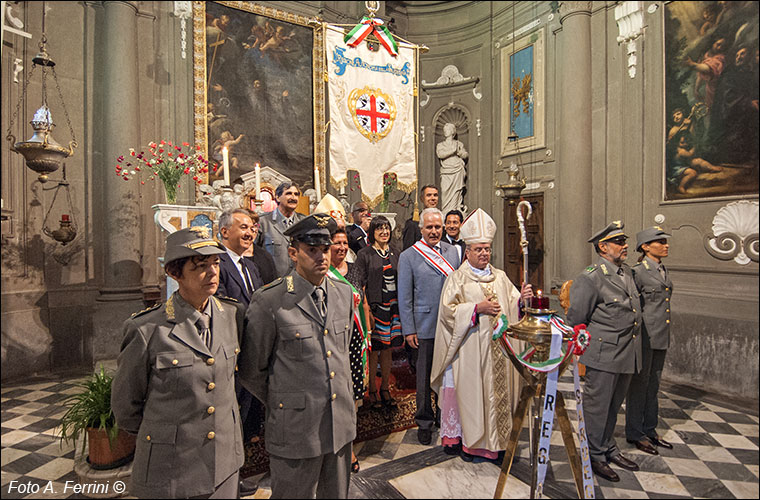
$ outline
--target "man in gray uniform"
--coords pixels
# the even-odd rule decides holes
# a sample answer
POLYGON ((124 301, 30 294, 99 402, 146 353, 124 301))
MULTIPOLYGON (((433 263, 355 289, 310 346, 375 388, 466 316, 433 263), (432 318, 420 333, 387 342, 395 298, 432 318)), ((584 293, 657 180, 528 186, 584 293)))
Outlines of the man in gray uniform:
POLYGON ((574 281, 570 291, 570 305, 566 315, 570 325, 586 324, 591 337, 591 344, 580 360, 587 367, 583 397, 589 448, 594 473, 610 481, 620 481, 619 475, 608 465, 608 461, 626 469, 636 471, 639 465, 621 455, 613 437, 618 411, 626 395, 632 375, 642 368, 642 346, 641 333, 642 317, 640 299, 630 268, 624 264, 627 254, 627 239, 621 221, 614 221, 589 239, 599 256, 597 263, 588 267, 574 281))
POLYGON ((260 217, 260 231, 254 243, 262 246, 272 255, 275 264, 277 277, 284 276, 292 271, 293 265, 288 252, 289 240, 285 233, 292 226, 302 220, 305 216, 295 211, 300 197, 300 190, 296 184, 289 182, 283 182, 274 190, 278 206, 275 210, 260 217))
POLYGON ((656 430, 659 410, 657 397, 666 354, 670 339, 670 302, 673 285, 661 259, 668 257, 670 235, 657 225, 646 229, 637 234, 637 251, 642 252, 642 258, 632 269, 637 286, 643 297, 643 344, 642 348, 643 362, 642 370, 632 378, 628 393, 626 405, 626 439, 640 450, 653 455, 659 454, 655 446, 672 449, 672 445, 657 435, 656 430))
POLYGON ((265 441, 270 457, 272 498, 347 498, 350 476, 351 444, 356 434, 356 422, 348 347, 351 335, 353 307, 351 286, 325 277, 330 263, 331 230, 338 226, 328 214, 314 214, 293 225, 284 234, 292 238, 288 252, 295 265, 295 271, 254 292, 247 312, 245 333, 243 338, 239 377, 244 386, 266 405, 265 441))
POLYGON ((124 335, 112 388, 111 404, 119 427, 137 436, 130 494, 143 498, 236 498, 238 491, 238 474, 244 460, 241 426, 233 378, 238 352, 238 330, 243 324, 243 308, 234 300, 214 296, 219 278, 219 255, 225 252, 224 248, 211 238, 207 227, 193 227, 174 232, 167 237, 165 271, 179 283, 179 289, 166 302, 136 314, 124 323, 124 335))

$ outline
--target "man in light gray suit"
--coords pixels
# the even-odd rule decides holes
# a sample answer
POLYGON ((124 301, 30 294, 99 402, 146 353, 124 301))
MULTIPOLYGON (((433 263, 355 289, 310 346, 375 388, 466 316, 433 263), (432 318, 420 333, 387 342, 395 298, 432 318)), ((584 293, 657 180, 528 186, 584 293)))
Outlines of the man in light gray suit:
POLYGON ((348 348, 352 331, 353 295, 349 284, 325 278, 330 264, 330 231, 338 226, 328 214, 313 214, 286 230, 285 235, 292 238, 289 254, 296 266, 293 272, 254 292, 246 316, 246 326, 242 344, 239 377, 244 387, 266 404, 265 442, 270 456, 272 498, 348 498, 352 440, 356 434, 356 418, 348 348))
POLYGON ((284 276, 292 271, 293 265, 288 253, 289 239, 284 233, 289 228, 304 218, 302 214, 295 212, 300 196, 300 191, 296 183, 284 182, 275 189, 275 196, 279 206, 270 213, 265 214, 260 217, 260 231, 254 243, 264 247, 273 257, 278 278, 284 276))
POLYGON ((398 270, 398 292, 399 310, 403 333, 409 346, 418 350, 416 370, 416 395, 417 411, 415 417, 418 427, 418 439, 421 444, 427 445, 431 443, 433 427, 437 410, 432 409, 430 379, 439 303, 442 288, 447 276, 457 268, 460 263, 457 251, 453 246, 440 241, 443 234, 443 215, 438 208, 425 208, 420 215, 420 227, 422 238, 400 254, 398 270))
POLYGON ((645 229, 637 234, 637 251, 642 253, 640 260, 632 269, 637 286, 643 297, 643 345, 642 350, 643 366, 640 372, 633 376, 628 392, 626 406, 626 439, 640 450, 653 455, 658 455, 656 446, 672 450, 672 445, 657 435, 656 430, 659 410, 657 397, 666 354, 670 339, 670 302, 673 285, 662 261, 669 254, 668 234, 659 225, 645 229))
POLYGON ((219 257, 226 249, 211 238, 208 228, 194 227, 177 231, 166 238, 165 272, 178 282, 179 288, 167 301, 134 315, 124 323, 124 336, 112 387, 111 404, 119 428, 136 435, 136 448, 131 480, 130 494, 142 498, 235 498, 238 493, 238 475, 244 459, 241 425, 234 385, 234 376, 238 352, 238 331, 243 325, 243 307, 233 299, 213 297, 219 283, 219 257))
POLYGON ((587 367, 583 397, 586 424, 592 468, 595 474, 610 481, 617 482, 620 478, 607 462, 611 462, 627 470, 639 470, 638 465, 621 454, 613 436, 618 412, 626 395, 631 378, 642 366, 642 341, 641 337, 642 319, 640 297, 630 269, 624 262, 627 256, 627 239, 621 221, 614 221, 589 239, 599 256, 597 263, 588 267, 574 281, 570 291, 570 305, 566 315, 570 325, 586 324, 591 336, 590 346, 579 359, 587 367))

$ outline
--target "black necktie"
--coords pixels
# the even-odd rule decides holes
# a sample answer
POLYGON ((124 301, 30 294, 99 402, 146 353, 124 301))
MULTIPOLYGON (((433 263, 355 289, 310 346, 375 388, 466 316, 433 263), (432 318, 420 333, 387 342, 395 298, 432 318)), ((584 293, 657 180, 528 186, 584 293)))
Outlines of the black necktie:
POLYGON ((210 321, 211 319, 209 315, 202 313, 200 319, 197 320, 196 325, 199 335, 207 348, 211 349, 212 338, 212 334, 210 328, 210 321))
POLYGON ((326 314, 326 307, 324 294, 324 290, 320 287, 316 287, 312 295, 313 298, 318 311, 323 319, 325 318, 326 314))
POLYGON ((238 260, 243 275, 248 294, 252 293, 253 289, 247 269, 244 262, 244 258, 242 257, 238 260))

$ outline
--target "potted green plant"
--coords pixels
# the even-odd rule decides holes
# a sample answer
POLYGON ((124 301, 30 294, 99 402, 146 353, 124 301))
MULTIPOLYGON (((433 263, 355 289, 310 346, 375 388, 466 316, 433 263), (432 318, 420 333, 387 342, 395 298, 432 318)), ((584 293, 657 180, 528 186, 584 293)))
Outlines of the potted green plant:
POLYGON ((81 454, 84 454, 89 439, 88 463, 95 469, 101 470, 120 467, 133 459, 136 438, 125 432, 119 430, 111 406, 111 387, 113 378, 101 364, 99 372, 95 372, 90 378, 78 384, 84 391, 68 396, 62 403, 68 408, 60 421, 60 437, 62 441, 76 443, 81 436, 81 454))

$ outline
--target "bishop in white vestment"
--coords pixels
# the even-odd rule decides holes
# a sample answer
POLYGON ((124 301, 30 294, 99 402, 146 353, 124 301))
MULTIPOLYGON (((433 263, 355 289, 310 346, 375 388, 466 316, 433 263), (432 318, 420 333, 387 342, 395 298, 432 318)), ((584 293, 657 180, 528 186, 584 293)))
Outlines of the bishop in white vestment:
POLYGON ((522 293, 510 282, 505 273, 490 264, 491 246, 497 226, 484 210, 478 209, 466 219, 461 228, 461 236, 467 245, 465 262, 449 276, 443 287, 439 311, 430 386, 438 393, 441 407, 441 438, 448 451, 460 447, 467 460, 474 454, 495 460, 499 451, 506 448, 512 423, 512 412, 519 396, 519 376, 492 338, 495 319, 503 313, 511 324, 518 321, 520 299, 526 300, 532 296, 531 284, 523 284, 522 293))

